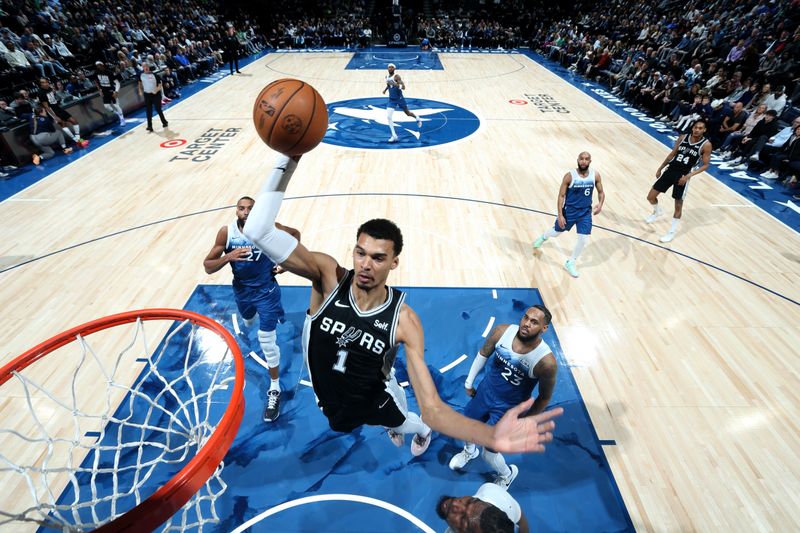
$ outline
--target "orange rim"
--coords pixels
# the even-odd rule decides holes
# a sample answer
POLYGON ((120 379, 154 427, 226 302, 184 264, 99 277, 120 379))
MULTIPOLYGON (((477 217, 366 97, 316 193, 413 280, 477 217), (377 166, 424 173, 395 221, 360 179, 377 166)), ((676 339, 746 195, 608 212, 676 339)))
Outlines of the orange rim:
POLYGON ((185 310, 159 308, 125 312, 94 320, 67 330, 37 345, 14 359, 0 369, 0 387, 12 377, 12 372, 21 370, 55 350, 74 341, 78 335, 87 336, 98 331, 133 322, 139 319, 144 321, 165 320, 187 321, 215 332, 225 340, 234 358, 235 380, 231 399, 223 416, 212 435, 196 455, 171 479, 147 499, 121 516, 97 529, 97 532, 150 531, 158 527, 182 507, 207 481, 219 465, 236 435, 244 414, 244 363, 238 344, 230 333, 219 323, 205 316, 185 310))

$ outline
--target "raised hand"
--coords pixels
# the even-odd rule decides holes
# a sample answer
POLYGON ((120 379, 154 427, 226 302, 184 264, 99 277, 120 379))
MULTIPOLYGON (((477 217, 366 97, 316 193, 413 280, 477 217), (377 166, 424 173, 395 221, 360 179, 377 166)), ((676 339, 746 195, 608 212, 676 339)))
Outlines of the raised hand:
POLYGON ((552 409, 539 414, 521 418, 530 408, 534 402, 531 398, 511 409, 500 419, 494 428, 493 442, 491 447, 496 451, 510 453, 539 453, 544 452, 545 448, 544 444, 551 441, 553 437, 552 432, 555 427, 553 419, 564 413, 562 408, 552 409))

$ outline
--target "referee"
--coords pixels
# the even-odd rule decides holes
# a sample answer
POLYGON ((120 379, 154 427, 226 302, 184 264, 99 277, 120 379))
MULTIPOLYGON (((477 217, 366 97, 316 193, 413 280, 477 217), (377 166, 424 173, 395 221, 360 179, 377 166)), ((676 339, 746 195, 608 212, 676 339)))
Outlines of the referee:
POLYGON ((162 84, 159 76, 151 72, 151 68, 150 64, 145 62, 142 65, 143 72, 140 74, 138 87, 140 96, 143 96, 145 101, 147 121, 147 132, 153 132, 152 121, 153 107, 155 107, 164 128, 168 127, 168 123, 162 111, 161 97, 162 89, 162 84))

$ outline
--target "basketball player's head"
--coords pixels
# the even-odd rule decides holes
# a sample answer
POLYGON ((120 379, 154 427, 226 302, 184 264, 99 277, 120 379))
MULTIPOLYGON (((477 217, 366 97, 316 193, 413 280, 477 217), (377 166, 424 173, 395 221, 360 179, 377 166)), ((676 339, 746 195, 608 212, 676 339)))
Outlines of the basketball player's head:
POLYGON ((473 497, 459 497, 443 496, 439 501, 436 508, 438 516, 447 522, 451 529, 457 533, 514 533, 514 524, 503 511, 493 505, 473 497))
POLYGON ((396 67, 393 63, 389 63, 387 66, 387 70, 391 76, 394 72, 396 68, 396 67))
POLYGON ((400 229, 391 221, 384 219, 372 219, 361 225, 357 232, 357 241, 353 252, 356 286, 363 290, 369 290, 384 285, 390 271, 397 267, 399 261, 398 257, 402 250, 403 240, 400 229))
POLYGON ((584 151, 580 153, 577 160, 578 170, 585 172, 589 167, 591 163, 591 157, 590 153, 584 151))
POLYGON ((524 341, 532 340, 539 336, 548 329, 552 316, 550 312, 545 306, 537 304, 527 309, 520 321, 517 336, 524 341))
POLYGON ((694 138, 702 137, 707 130, 707 126, 705 118, 700 118, 693 123, 691 131, 694 138))
POLYGON ((239 199, 236 205, 236 212, 238 224, 242 228, 246 222, 249 215, 253 207, 255 202, 250 196, 244 196, 239 199))

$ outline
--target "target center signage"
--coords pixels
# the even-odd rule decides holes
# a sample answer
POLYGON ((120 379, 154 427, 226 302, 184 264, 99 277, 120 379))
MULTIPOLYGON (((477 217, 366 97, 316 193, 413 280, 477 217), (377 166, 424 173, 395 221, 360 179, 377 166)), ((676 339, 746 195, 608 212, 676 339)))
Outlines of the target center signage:
MULTIPOLYGON (((243 128, 210 128, 191 143, 186 145, 178 154, 170 158, 169 162, 181 161, 202 162, 206 162, 229 143, 243 128)), ((163 143, 161 147, 173 147, 165 145, 171 142, 180 141, 177 139, 163 143)))

